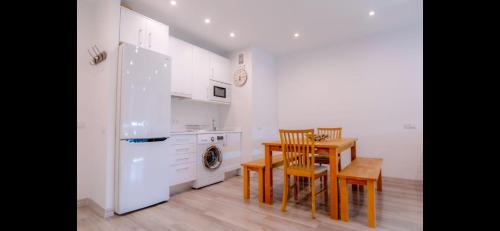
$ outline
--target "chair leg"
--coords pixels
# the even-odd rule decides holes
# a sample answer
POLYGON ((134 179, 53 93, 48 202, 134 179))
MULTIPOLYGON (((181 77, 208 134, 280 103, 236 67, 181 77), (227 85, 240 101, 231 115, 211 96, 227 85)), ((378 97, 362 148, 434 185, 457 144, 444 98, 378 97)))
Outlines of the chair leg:
POLYGON ((313 176, 309 179, 311 179, 311 184, 310 182, 311 188, 311 206, 312 204, 311 210, 312 214, 312 218, 316 218, 316 203, 315 199, 316 197, 315 180, 314 176, 313 176))
POLYGON ((375 188, 375 183, 373 180, 369 180, 367 183, 368 193, 368 226, 374 228, 376 227, 375 216, 375 193, 374 186, 375 188))
POLYGON ((328 205, 328 185, 327 180, 328 182, 327 175, 324 175, 323 178, 323 189, 325 190, 324 193, 324 201, 325 205, 328 205))
POLYGON ((286 203, 288 199, 288 185, 289 177, 287 175, 286 171, 284 171, 284 180, 283 187, 282 204, 281 211, 284 212, 286 211, 286 203))
POLYGON ((294 200, 297 201, 298 201, 298 177, 296 176, 294 176, 294 200))
POLYGON ((341 165, 341 160, 339 155, 338 162, 338 171, 340 172, 342 170, 341 165))
POLYGON ((243 169, 243 198, 246 200, 250 199, 249 198, 250 191, 249 190, 249 170, 247 166, 244 166, 243 169))
POLYGON ((264 168, 259 168, 258 173, 258 199, 260 203, 263 203, 264 201, 264 168))
POLYGON ((377 191, 382 192, 382 175, 381 173, 382 169, 379 174, 379 176, 377 182, 377 191))
POLYGON ((341 220, 347 222, 348 220, 349 215, 348 214, 348 192, 347 179, 345 178, 341 178, 340 181, 340 196, 341 216, 341 220))

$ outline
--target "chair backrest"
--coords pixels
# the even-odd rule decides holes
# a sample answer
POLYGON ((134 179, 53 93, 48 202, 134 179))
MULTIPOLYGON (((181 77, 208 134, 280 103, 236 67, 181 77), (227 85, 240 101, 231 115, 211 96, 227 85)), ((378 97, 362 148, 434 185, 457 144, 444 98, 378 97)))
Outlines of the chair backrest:
POLYGON ((314 172, 314 133, 314 129, 297 130, 290 130, 280 129, 280 138, 282 146, 282 150, 284 163, 283 163, 285 170, 290 167, 296 168, 309 171, 314 172))
POLYGON ((317 128, 318 132, 318 135, 326 135, 329 136, 325 139, 328 140, 334 139, 338 139, 342 138, 342 128, 340 127, 336 128, 317 128))

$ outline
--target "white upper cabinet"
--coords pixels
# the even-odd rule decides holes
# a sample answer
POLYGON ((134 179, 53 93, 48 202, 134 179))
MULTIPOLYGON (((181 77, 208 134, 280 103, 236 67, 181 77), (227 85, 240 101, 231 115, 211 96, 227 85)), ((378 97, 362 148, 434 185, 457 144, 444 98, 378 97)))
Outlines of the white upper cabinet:
POLYGON ((121 6, 120 27, 120 41, 121 41, 142 47, 146 46, 145 45, 146 27, 147 22, 142 15, 141 15, 126 8, 122 7, 121 6))
POLYGON ((172 81, 171 90, 173 95, 191 98, 192 97, 194 69, 193 51, 194 47, 190 44, 178 39, 174 37, 170 37, 169 44, 169 54, 172 59, 172 81))
POLYGON ((194 72, 193 91, 192 98, 197 100, 208 101, 208 93, 209 79, 211 74, 210 67, 210 59, 211 53, 208 51, 195 46, 193 46, 194 62, 194 72))
POLYGON ((229 70, 230 70, 230 63, 229 59, 223 57, 216 54, 212 53, 210 59, 210 78, 217 81, 226 83, 231 84, 231 74, 229 70))
POLYGON ((146 17, 140 14, 121 6, 120 27, 120 41, 155 51, 164 54, 168 54, 169 36, 169 28, 168 26, 146 17))
POLYGON ((158 52, 164 54, 168 55, 169 41, 169 27, 166 25, 151 19, 145 18, 147 19, 146 30, 146 36, 147 48, 158 52))

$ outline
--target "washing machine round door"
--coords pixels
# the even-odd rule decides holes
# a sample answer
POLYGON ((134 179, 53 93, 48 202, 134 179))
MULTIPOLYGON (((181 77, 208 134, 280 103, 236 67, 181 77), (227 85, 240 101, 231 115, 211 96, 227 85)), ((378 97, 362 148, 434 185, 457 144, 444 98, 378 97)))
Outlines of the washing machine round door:
POLYGON ((216 169, 221 166, 222 160, 222 155, 220 150, 215 145, 208 147, 203 156, 203 161, 206 168, 212 169, 216 169))

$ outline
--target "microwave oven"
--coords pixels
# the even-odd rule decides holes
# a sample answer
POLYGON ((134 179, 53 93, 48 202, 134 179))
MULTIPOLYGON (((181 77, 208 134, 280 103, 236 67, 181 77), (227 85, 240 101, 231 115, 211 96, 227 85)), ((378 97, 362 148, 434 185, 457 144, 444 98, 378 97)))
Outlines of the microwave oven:
POLYGON ((229 84, 209 79, 208 96, 208 98, 210 101, 226 103, 229 104, 231 99, 231 84, 229 84))

